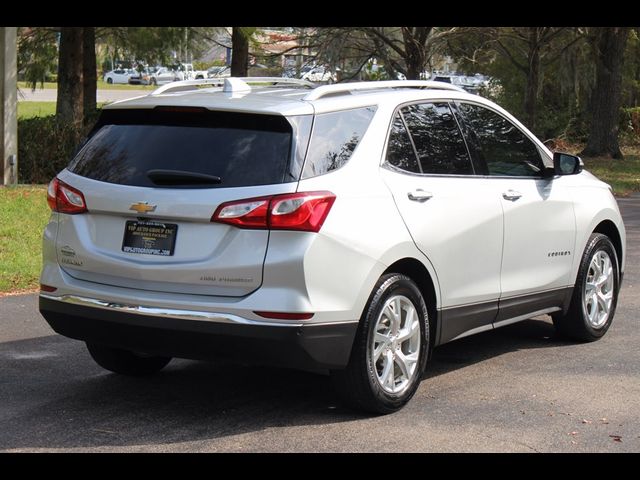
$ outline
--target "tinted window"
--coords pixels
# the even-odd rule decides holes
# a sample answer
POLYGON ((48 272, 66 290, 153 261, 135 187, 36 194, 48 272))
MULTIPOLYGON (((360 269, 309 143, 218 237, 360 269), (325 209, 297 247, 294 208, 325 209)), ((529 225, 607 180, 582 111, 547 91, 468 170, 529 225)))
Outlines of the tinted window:
POLYGON ((310 140, 302 178, 308 178, 324 174, 341 167, 348 161, 368 127, 375 112, 375 106, 316 115, 310 140))
POLYGON ((399 112, 395 116, 389 137, 387 149, 387 162, 396 167, 403 170, 414 173, 420 173, 420 169, 409 135, 401 115, 399 112))
POLYGON ((462 135, 459 130, 457 123, 447 103, 430 104, 411 105, 403 108, 402 113, 416 148, 422 172, 426 174, 450 174, 469 175, 473 174, 473 168, 462 135))
MULTIPOLYGON (((74 173, 97 180, 118 184, 150 187, 157 186, 147 175, 149 170, 173 170, 221 177, 220 184, 207 184, 207 188, 232 187, 281 183, 298 179, 298 174, 292 173, 289 168, 291 155, 292 127, 286 118, 279 116, 240 114, 221 112, 194 112, 112 111, 107 110, 90 138, 68 167, 74 173)), ((176 183, 175 188, 185 187, 176 183)))
POLYGON ((470 125, 478 141, 481 159, 486 163, 489 175, 504 176, 540 176, 543 166, 540 154, 534 143, 520 130, 504 117, 486 108, 471 104, 460 103, 459 107, 466 120, 470 125))

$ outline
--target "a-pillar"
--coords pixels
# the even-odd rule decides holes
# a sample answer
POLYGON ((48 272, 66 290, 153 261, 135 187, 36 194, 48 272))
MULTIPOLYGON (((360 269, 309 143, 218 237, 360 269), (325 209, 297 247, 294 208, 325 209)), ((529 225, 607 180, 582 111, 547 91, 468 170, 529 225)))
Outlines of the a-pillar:
POLYGON ((17 27, 0 27, 0 90, 2 97, 0 104, 0 130, 2 137, 0 144, 0 156, 3 167, 3 174, 0 178, 3 185, 16 184, 18 180, 17 149, 17 27))

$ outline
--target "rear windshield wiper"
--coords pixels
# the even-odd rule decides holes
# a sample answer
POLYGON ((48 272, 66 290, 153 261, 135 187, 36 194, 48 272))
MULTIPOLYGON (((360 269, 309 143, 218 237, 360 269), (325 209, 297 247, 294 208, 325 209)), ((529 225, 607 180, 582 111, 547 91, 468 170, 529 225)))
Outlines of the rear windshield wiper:
POLYGON ((210 175, 194 172, 175 170, 154 169, 147 171, 147 176, 155 185, 194 185, 217 184, 221 183, 222 179, 218 176, 210 175))

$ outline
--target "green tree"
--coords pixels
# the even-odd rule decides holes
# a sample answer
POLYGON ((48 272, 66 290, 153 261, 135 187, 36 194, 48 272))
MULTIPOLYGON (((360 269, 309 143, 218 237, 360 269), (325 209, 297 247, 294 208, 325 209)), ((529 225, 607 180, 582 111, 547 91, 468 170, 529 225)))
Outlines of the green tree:
POLYGON ((623 158, 618 139, 619 128, 620 110, 622 99, 622 75, 626 43, 631 29, 630 27, 595 27, 590 30, 590 39, 593 44, 596 69, 596 81, 591 100, 591 124, 587 144, 582 154, 586 156, 605 156, 619 159, 623 158))

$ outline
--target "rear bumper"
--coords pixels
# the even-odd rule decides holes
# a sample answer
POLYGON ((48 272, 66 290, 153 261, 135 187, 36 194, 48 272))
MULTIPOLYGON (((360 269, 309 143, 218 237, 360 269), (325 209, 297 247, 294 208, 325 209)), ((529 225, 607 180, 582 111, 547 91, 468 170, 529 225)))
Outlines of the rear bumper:
POLYGON ((80 303, 68 297, 41 295, 39 301, 40 312, 49 324, 57 333, 74 339, 158 355, 194 359, 209 360, 226 357, 246 362, 306 370, 323 370, 344 368, 348 362, 358 322, 313 324, 256 322, 224 314, 155 309, 148 307, 118 305, 90 299, 82 299, 80 303))

